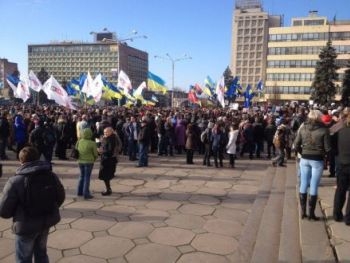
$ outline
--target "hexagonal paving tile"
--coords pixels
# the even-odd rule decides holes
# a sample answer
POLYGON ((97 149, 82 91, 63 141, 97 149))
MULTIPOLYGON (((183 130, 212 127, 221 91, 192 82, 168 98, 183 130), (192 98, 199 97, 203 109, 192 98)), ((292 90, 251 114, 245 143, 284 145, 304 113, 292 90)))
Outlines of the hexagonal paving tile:
POLYGON ((216 234, 208 233, 197 235, 191 244, 194 248, 200 251, 217 254, 222 255, 226 255, 232 253, 237 249, 238 243, 234 238, 226 236, 216 234))
POLYGON ((156 243, 157 243, 174 246, 178 246, 188 244, 190 243, 194 236, 194 233, 188 230, 172 227, 164 227, 162 228, 158 228, 153 231, 149 236, 150 240, 156 243))
POLYGON ((148 262, 157 263, 172 263, 176 261, 176 260, 180 255, 179 251, 175 248, 170 246, 158 244, 150 243, 151 244, 146 244, 137 246, 126 255, 126 259, 130 262, 135 263, 144 263, 148 262))
POLYGON ((114 225, 116 226, 111 227, 108 231, 111 235, 123 237, 133 239, 139 238, 143 238, 149 235, 154 229, 152 225, 148 223, 142 222, 121 222, 114 225))
POLYGON ((193 253, 188 253, 181 256, 177 263, 187 263, 191 262, 196 263, 194 262, 207 263, 229 263, 229 262, 225 257, 217 255, 210 254, 202 252, 191 252, 193 253))
POLYGON ((182 214, 178 214, 180 215, 173 215, 168 219, 164 222, 170 226, 172 226, 187 229, 195 229, 200 228, 204 225, 205 221, 204 219, 199 216, 182 214))
POLYGON ((235 209, 223 208, 222 209, 221 207, 216 209, 213 215, 218 218, 221 219, 230 220, 239 222, 243 224, 245 223, 248 217, 249 213, 245 211, 235 209))
POLYGON ((196 204, 185 204, 178 210, 182 213, 187 214, 197 215, 199 216, 208 215, 212 214, 215 209, 214 207, 206 205, 196 204))
POLYGON ((136 186, 143 185, 145 181, 144 180, 130 179, 122 179, 118 180, 118 183, 122 185, 132 186, 136 186))
POLYGON ((65 257, 58 262, 63 263, 104 263, 107 262, 103 259, 89 256, 85 255, 74 255, 76 256, 65 257))
POLYGON ((179 202, 170 200, 155 200, 151 201, 145 206, 152 209, 165 210, 175 210, 181 205, 179 202))
POLYGON ((13 222, 12 224, 12 220, 8 220, 8 219, 6 220, 2 218, 0 218, 0 231, 5 231, 3 230, 11 229, 13 222))
POLYGON ((139 209, 132 215, 130 217, 133 221, 137 221, 152 222, 162 221, 169 217, 169 215, 167 212, 159 210, 149 209, 139 209))
POLYGON ((0 240, 0 258, 3 258, 13 253, 14 253, 15 245, 14 240, 2 238, 0 240))
POLYGON ((72 223, 72 228, 94 232, 95 231, 100 231, 105 230, 116 224, 116 222, 113 218, 96 215, 91 215, 93 216, 87 216, 77 220, 76 221, 72 223))
POLYGON ((58 230, 54 232, 49 235, 48 243, 48 247, 50 247, 58 249, 69 249, 76 248, 87 242, 89 240, 93 238, 91 233, 85 231, 73 229, 69 229, 65 230, 58 230))
POLYGON ((88 242, 81 247, 81 251, 85 254, 101 258, 107 259, 119 257, 123 256, 127 252, 134 247, 134 244, 128 239, 117 237, 107 236, 102 237, 98 237, 88 242))
POLYGON ((102 207, 103 205, 103 204, 99 202, 89 201, 85 201, 81 200, 83 201, 77 201, 69 204, 64 207, 64 209, 69 210, 71 210, 77 212, 81 212, 94 211, 102 207))
POLYGON ((133 207, 124 206, 120 205, 108 205, 95 212, 100 215, 107 216, 115 218, 122 217, 126 217, 134 213, 135 213, 136 209, 133 207))
POLYGON ((232 221, 219 219, 215 219, 217 220, 210 220, 206 222, 203 228, 207 230, 208 232, 230 236, 239 236, 243 227, 244 226, 240 223, 232 221))
POLYGON ((211 205, 216 205, 220 203, 220 201, 219 199, 208 195, 195 194, 191 196, 189 200, 190 202, 198 204, 211 205))
POLYGON ((61 211, 60 209, 61 218, 61 222, 60 220, 59 224, 68 224, 75 221, 76 220, 82 217, 82 214, 80 212, 66 209, 62 209, 61 211))
POLYGON ((125 206, 138 207, 146 205, 150 200, 148 197, 138 196, 137 197, 133 196, 125 196, 127 197, 123 197, 115 201, 116 204, 125 206))

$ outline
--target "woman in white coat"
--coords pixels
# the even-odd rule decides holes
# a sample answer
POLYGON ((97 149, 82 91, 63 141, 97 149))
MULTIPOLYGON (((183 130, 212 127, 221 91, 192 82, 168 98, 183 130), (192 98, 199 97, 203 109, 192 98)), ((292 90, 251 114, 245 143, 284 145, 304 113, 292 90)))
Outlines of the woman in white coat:
POLYGON ((229 126, 228 142, 226 148, 227 152, 229 155, 230 164, 231 168, 234 168, 235 166, 236 152, 236 144, 238 136, 239 130, 238 131, 238 126, 237 124, 233 124, 229 126))

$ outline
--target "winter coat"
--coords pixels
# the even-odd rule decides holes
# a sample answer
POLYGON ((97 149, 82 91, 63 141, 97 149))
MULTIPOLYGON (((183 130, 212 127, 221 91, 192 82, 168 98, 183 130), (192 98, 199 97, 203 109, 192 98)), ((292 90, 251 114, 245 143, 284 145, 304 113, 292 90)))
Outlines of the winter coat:
POLYGON ((349 148, 350 142, 350 126, 345 125, 343 128, 338 131, 337 136, 338 142, 337 140, 338 145, 337 149, 338 151, 338 160, 339 164, 345 165, 349 165, 350 163, 350 146, 349 148))
POLYGON ((331 150, 329 129, 321 122, 312 123, 308 122, 304 122, 300 127, 297 133, 294 143, 295 147, 298 152, 302 154, 302 158, 306 159, 317 160, 323 160, 325 154, 331 150))
POLYGON ((192 127, 186 130, 186 138, 185 149, 193 150, 195 147, 195 142, 194 135, 192 127))
POLYGON ((114 176, 115 178, 115 172, 118 159, 117 158, 117 154, 119 151, 121 147, 121 142, 119 137, 117 134, 113 133, 113 134, 107 137, 103 137, 101 144, 102 148, 100 168, 99 173, 99 177, 97 177, 101 180, 111 180, 114 176))
POLYGON ((84 164, 93 163, 94 163, 98 156, 97 146, 95 141, 92 140, 93 133, 91 129, 87 128, 82 131, 81 135, 81 139, 77 141, 76 146, 77 150, 78 148, 79 154, 78 163, 84 164))
POLYGON ((17 115, 15 118, 14 127, 14 138, 16 143, 24 144, 27 140, 27 130, 22 116, 21 115, 17 115))
POLYGON ((230 131, 229 134, 228 142, 226 148, 228 154, 236 154, 236 144, 239 132, 238 130, 232 130, 234 131, 230 131))
POLYGON ((176 145, 179 146, 184 146, 185 144, 185 137, 186 128, 185 121, 183 120, 178 120, 176 125, 175 128, 175 133, 176 145))
POLYGON ((37 160, 39 161, 29 162, 24 164, 19 168, 17 170, 15 176, 9 178, 3 190, 3 195, 0 201, 0 216, 4 218, 13 218, 13 232, 18 235, 28 235, 37 233, 54 225, 60 221, 60 217, 59 208, 65 200, 65 191, 63 186, 58 178, 55 174, 57 185, 57 206, 52 213, 39 217, 31 217, 27 215, 23 207, 25 200, 25 189, 24 185, 25 175, 30 173, 30 176, 35 176, 35 174, 49 171, 51 168, 50 164, 46 162, 37 160))

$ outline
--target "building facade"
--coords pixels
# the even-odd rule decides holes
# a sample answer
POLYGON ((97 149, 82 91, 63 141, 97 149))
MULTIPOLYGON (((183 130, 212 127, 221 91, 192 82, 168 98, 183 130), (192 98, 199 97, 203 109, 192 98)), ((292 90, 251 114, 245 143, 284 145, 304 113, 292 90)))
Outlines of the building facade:
POLYGON ((232 28, 233 32, 232 37, 231 70, 234 76, 239 76, 241 85, 244 89, 249 84, 254 87, 260 80, 265 80, 268 36, 269 28, 281 26, 282 16, 271 16, 264 12, 260 0, 236 0, 232 28))
MULTIPOLYGON (((325 47, 328 40, 332 40, 332 46, 336 49, 337 55, 336 63, 339 67, 339 81, 335 84, 340 87, 343 78, 346 65, 350 58, 350 21, 328 21, 326 17, 318 16, 317 11, 311 11, 308 17, 292 18, 292 22, 290 27, 275 27, 269 29, 268 49, 267 56, 265 91, 265 100, 299 100, 308 101, 310 96, 310 90, 314 77, 316 64, 319 59, 320 50, 325 47)), ((340 89, 338 89, 338 94, 335 99, 339 99, 339 93, 340 89)))
POLYGON ((117 84, 118 73, 121 69, 128 75, 132 83, 133 87, 138 87, 141 82, 147 80, 148 68, 148 53, 129 46, 124 42, 120 42, 116 40, 103 38, 103 41, 96 41, 91 43, 77 42, 64 42, 44 44, 34 44, 28 45, 28 70, 33 70, 36 74, 43 68, 51 75, 52 75, 61 83, 65 81, 70 81, 74 78, 78 78, 80 74, 90 72, 94 78, 99 72, 111 82, 117 84))
POLYGON ((9 96, 9 88, 10 88, 6 80, 7 76, 8 75, 12 74, 14 71, 18 70, 18 66, 17 63, 10 62, 6 59, 3 58, 2 60, 0 57, 0 97, 4 97, 8 98, 9 96))

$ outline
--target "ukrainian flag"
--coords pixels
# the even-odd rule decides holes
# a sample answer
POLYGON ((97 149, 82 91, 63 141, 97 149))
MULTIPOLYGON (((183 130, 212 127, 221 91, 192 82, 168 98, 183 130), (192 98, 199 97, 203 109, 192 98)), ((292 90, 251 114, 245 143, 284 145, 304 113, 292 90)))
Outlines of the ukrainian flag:
POLYGON ((164 94, 167 92, 167 88, 165 86, 165 81, 158 76, 150 72, 148 72, 148 78, 147 83, 148 89, 156 92, 160 92, 164 94))

